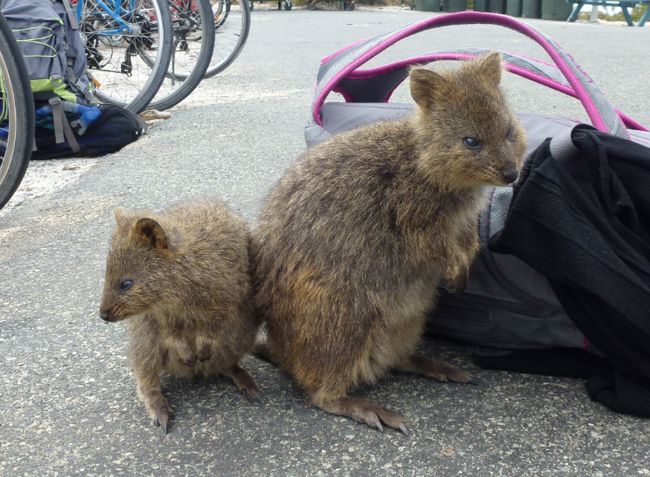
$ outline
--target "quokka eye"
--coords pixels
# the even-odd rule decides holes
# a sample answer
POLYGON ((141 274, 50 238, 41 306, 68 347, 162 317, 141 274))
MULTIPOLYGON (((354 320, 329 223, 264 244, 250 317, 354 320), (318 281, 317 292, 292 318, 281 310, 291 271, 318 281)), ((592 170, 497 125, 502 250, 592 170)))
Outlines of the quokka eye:
POLYGON ((133 281, 128 279, 121 282, 120 281, 119 287, 121 291, 125 291, 130 289, 133 285, 133 281))
POLYGON ((479 142, 476 138, 470 137, 465 137, 463 140, 464 145, 468 148, 474 150, 480 149, 481 145, 480 140, 479 142))
POLYGON ((508 132, 507 130, 506 137, 507 139, 511 139, 512 137, 512 127, 509 127, 508 132))

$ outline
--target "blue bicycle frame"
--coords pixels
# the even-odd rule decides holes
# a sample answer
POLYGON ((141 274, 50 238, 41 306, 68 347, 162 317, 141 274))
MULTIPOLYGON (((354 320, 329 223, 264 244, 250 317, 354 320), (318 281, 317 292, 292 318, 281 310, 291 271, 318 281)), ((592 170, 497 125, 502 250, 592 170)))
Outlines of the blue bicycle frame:
MULTIPOLYGON (((98 35, 105 36, 114 36, 134 33, 130 24, 123 20, 124 17, 129 17, 135 10, 136 0, 94 0, 94 4, 99 8, 94 12, 94 15, 108 15, 120 28, 106 30, 98 33, 98 35)), ((81 20, 83 10, 86 0, 78 0, 76 12, 77 21, 81 20)))

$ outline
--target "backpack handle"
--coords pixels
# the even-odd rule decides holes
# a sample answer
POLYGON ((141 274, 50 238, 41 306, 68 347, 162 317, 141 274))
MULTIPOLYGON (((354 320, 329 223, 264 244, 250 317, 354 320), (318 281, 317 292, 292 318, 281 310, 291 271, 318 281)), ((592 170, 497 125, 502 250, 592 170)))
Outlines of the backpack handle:
MULTIPOLYGON (((333 90, 343 95, 347 102, 388 102, 394 91, 409 75, 409 68, 414 65, 421 65, 439 61, 457 61, 470 60, 493 51, 489 49, 471 48, 462 48, 435 52, 406 59, 377 67, 353 70, 344 78, 339 81, 333 90)), ((575 93, 557 67, 550 63, 529 57, 501 51, 501 55, 505 69, 512 73, 575 98, 575 93)), ((646 127, 628 116, 616 108, 615 111, 627 129, 643 131, 649 131, 646 127)))
POLYGON ((555 41, 532 27, 509 16, 491 13, 466 11, 435 16, 367 40, 358 42, 342 49, 335 53, 324 58, 319 69, 312 110, 313 117, 317 124, 322 124, 320 110, 326 98, 348 74, 400 40, 425 30, 447 26, 470 24, 489 24, 506 27, 527 36, 539 44, 548 54, 564 77, 575 96, 583 105, 594 127, 602 131, 628 138, 628 132, 615 110, 591 79, 555 41))

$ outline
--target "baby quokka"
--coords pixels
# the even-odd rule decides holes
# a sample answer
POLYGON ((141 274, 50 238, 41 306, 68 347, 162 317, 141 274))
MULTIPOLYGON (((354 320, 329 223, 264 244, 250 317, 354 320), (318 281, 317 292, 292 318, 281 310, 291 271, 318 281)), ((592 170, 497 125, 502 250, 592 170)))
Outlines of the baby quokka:
POLYGON ((244 221, 219 201, 179 205, 161 214, 142 211, 115 211, 116 226, 107 260, 106 274, 100 315, 103 320, 113 322, 128 319, 129 357, 137 382, 137 392, 152 420, 166 431, 173 417, 173 412, 161 389, 160 373, 184 377, 224 375, 230 377, 239 388, 255 398, 259 391, 252 376, 240 366, 240 360, 253 346, 258 323, 253 311, 249 267, 249 232, 244 221))
POLYGON ((289 169, 269 196, 253 239, 253 265, 256 308, 267 325, 266 353, 294 378, 315 405, 331 413, 349 417, 380 429, 385 425, 407 432, 403 417, 375 402, 349 395, 362 385, 374 383, 390 370, 419 374, 441 381, 469 382, 470 373, 444 362, 414 354, 429 310, 433 308, 437 284, 443 279, 455 287, 463 289, 471 263, 479 247, 476 224, 487 184, 503 185, 514 181, 526 146, 523 129, 506 102, 500 87, 502 68, 499 55, 494 53, 441 74, 421 67, 410 71, 410 90, 418 109, 407 119, 373 124, 339 135, 307 151, 297 163, 289 169))

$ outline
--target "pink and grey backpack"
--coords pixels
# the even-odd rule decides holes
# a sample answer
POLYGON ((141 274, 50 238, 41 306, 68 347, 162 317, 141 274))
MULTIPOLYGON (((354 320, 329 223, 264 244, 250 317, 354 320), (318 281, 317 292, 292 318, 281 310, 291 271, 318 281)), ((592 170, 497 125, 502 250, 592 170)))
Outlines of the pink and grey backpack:
MULTIPOLYGON (((633 165, 646 174, 646 189, 650 191, 650 150, 640 146, 650 146, 650 131, 613 107, 592 80, 556 42, 530 26, 507 16, 480 12, 462 12, 433 17, 385 34, 347 46, 323 59, 320 66, 312 106, 312 114, 305 129, 305 137, 308 147, 320 143, 332 135, 373 122, 401 118, 411 113, 414 105, 389 102, 393 92, 407 78, 409 66, 444 60, 466 60, 488 52, 480 49, 462 49, 435 52, 365 69, 363 65, 399 41, 423 31, 446 26, 466 24, 489 24, 514 30, 537 42, 549 55, 553 63, 501 52, 505 68, 510 72, 578 99, 584 107, 593 128, 586 128, 570 118, 549 117, 527 112, 519 114, 528 136, 528 163, 538 161, 546 153, 559 162, 580 156, 587 144, 602 153, 620 157, 620 149, 630 149, 630 158, 643 158, 633 165), (346 102, 326 101, 332 92, 341 94, 346 102)), ((556 278, 539 271, 544 265, 532 266, 514 253, 496 253, 493 242, 502 235, 512 217, 511 205, 519 192, 515 184, 513 200, 513 187, 496 187, 489 190, 490 204, 482 211, 479 222, 481 252, 474 263, 466 289, 462 294, 450 294, 441 288, 439 303, 428 325, 428 332, 473 343, 522 350, 566 349, 576 351, 589 350, 588 356, 605 356, 609 364, 626 363, 614 369, 637 370, 628 383, 635 391, 626 394, 639 397, 640 405, 617 402, 624 388, 619 374, 611 373, 586 382, 590 395, 614 409, 650 416, 650 358, 644 348, 633 343, 639 336, 650 338, 650 314, 640 322, 631 323, 636 308, 621 314, 621 324, 608 322, 596 329, 589 322, 577 324, 558 291, 556 278), (638 394, 636 386, 639 382, 643 383, 638 394)), ((650 272, 650 256, 641 252, 626 279, 630 290, 638 285, 638 305, 650 307, 650 272)), ((539 360, 551 359, 564 362, 565 356, 539 354, 535 351, 521 359, 533 359, 527 371, 544 370, 544 366, 537 368, 539 360)), ((518 369, 511 362, 501 363, 503 368, 518 369)), ((589 362, 583 377, 592 377, 589 362)), ((628 263, 617 254, 617 261, 628 263)))

